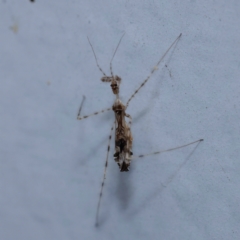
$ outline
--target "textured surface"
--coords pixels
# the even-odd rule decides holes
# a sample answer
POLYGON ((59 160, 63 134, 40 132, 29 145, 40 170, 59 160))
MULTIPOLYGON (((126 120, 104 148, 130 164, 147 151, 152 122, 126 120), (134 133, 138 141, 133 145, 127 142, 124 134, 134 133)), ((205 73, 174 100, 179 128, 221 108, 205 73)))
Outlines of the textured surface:
POLYGON ((125 239, 212 239, 240 239, 239 184, 240 164, 239 160, 240 78, 239 18, 240 2, 236 0, 202 1, 127 1, 83 1, 65 0, 38 1, 0 0, 0 77, 1 81, 0 96, 0 239, 7 240, 22 239, 26 240, 125 239), (88 114, 112 105, 114 98, 108 84, 100 82, 101 74, 96 66, 92 52, 87 40, 87 35, 91 40, 102 68, 109 74, 109 63, 117 43, 124 31, 126 32, 113 63, 114 73, 122 77, 121 96, 124 103, 144 79, 174 39, 182 32, 183 36, 148 83, 132 101, 127 111, 133 118, 133 151, 136 155, 177 146, 202 138, 206 140, 197 147, 193 146, 157 156, 136 160, 128 173, 120 173, 118 167, 114 162, 111 154, 100 214, 100 228, 94 228, 96 210, 106 155, 107 141, 114 115, 110 112, 81 121, 75 120, 83 94, 87 97, 82 114, 88 114))

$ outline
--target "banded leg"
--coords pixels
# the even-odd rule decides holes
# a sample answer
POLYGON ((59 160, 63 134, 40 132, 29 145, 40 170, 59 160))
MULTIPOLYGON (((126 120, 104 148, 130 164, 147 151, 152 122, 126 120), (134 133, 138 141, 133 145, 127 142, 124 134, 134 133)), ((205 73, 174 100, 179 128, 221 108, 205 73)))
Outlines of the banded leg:
POLYGON ((191 142, 187 144, 172 148, 165 150, 155 152, 147 154, 137 156, 133 156, 132 159, 135 159, 144 157, 153 155, 160 154, 164 152, 167 152, 175 150, 186 147, 193 144, 198 143, 198 144, 205 139, 199 139, 199 140, 192 142, 191 142))
POLYGON ((93 116, 98 114, 101 113, 112 110, 112 108, 103 109, 103 110, 95 112, 91 114, 87 115, 81 117, 80 115, 82 108, 84 102, 86 97, 84 96, 83 95, 83 99, 80 106, 77 117, 77 120, 81 120, 90 117, 88 116, 93 116))
POLYGON ((96 221, 95 225, 97 228, 98 224, 98 218, 99 214, 100 206, 103 190, 104 185, 106 177, 106 173, 108 165, 108 159, 110 150, 110 146, 112 135, 113 130, 115 125, 115 120, 113 124, 114 125, 112 125, 110 133, 108 142, 107 153, 105 165, 104 173, 102 182, 101 187, 98 203, 97 208, 96 217, 96 221))
POLYGON ((138 88, 132 95, 127 102, 126 106, 126 110, 127 108, 129 104, 129 103, 132 99, 137 93, 147 82, 155 71, 157 70, 159 65, 162 61, 169 51, 173 46, 178 41, 182 35, 182 32, 175 40, 163 55, 159 61, 157 63, 152 70, 150 74, 143 82, 138 88))
POLYGON ((129 118, 130 119, 129 122, 129 128, 131 128, 132 120, 132 118, 129 114, 125 113, 125 117, 129 118))

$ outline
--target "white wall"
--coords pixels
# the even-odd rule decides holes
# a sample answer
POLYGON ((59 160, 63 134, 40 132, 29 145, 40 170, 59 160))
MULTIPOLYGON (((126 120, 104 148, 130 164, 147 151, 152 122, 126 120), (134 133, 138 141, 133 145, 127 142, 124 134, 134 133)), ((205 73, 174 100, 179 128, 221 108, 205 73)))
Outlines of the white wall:
POLYGON ((102 1, 90 0, 86 1, 62 0, 40 1, 1 0, 0 5, 0 103, 0 239, 6 240, 27 239, 41 240, 90 239, 205 239, 240 239, 239 184, 239 124, 240 114, 239 110, 240 24, 240 2, 236 0, 168 1, 148 0, 102 1), (95 116, 83 121, 76 121, 76 115, 83 95, 87 96, 82 114, 88 114, 112 105, 114 98, 109 85, 100 81, 102 75, 97 68, 87 37, 91 39, 102 68, 109 74, 109 63, 115 48, 123 32, 126 32, 113 63, 114 73, 122 76, 121 95, 124 103, 146 77, 168 47, 182 31, 182 38, 170 53, 149 82, 132 101, 127 111, 133 116, 134 154, 136 155, 173 147, 203 138, 204 142, 180 150, 138 160, 132 163, 130 172, 121 174, 112 157, 113 142, 100 214, 100 227, 94 228, 96 210, 106 157, 107 141, 113 119, 113 112, 95 116))

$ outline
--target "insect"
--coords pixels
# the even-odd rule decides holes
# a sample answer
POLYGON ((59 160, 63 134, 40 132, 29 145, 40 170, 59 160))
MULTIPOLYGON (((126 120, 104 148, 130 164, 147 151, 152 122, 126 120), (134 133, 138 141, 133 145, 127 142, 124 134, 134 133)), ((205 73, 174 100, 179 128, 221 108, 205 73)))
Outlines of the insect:
POLYGON ((162 56, 150 73, 149 75, 142 83, 134 92, 128 100, 125 106, 122 101, 121 102, 119 95, 121 80, 119 76, 113 74, 112 67, 112 62, 120 44, 125 32, 120 39, 110 62, 110 70, 111 76, 107 76, 99 65, 94 49, 88 37, 88 40, 93 52, 98 69, 102 72, 103 76, 101 79, 102 82, 110 82, 111 89, 116 98, 112 107, 81 117, 80 115, 85 98, 84 96, 78 112, 77 119, 80 120, 85 119, 91 116, 97 115, 97 114, 112 110, 114 111, 115 119, 111 129, 108 142, 107 155, 105 163, 104 175, 103 177, 98 203, 96 217, 96 225, 98 225, 98 219, 100 207, 104 184, 106 177, 106 173, 108 165, 108 160, 110 149, 110 144, 114 127, 115 125, 115 151, 113 156, 115 161, 118 165, 121 172, 129 171, 130 164, 133 159, 139 158, 151 155, 174 150, 188 146, 192 144, 201 142, 203 139, 198 140, 184 145, 169 149, 155 152, 148 154, 136 156, 133 156, 132 149, 133 138, 131 130, 132 117, 125 112, 128 107, 130 102, 135 96, 142 87, 146 84, 153 74, 158 68, 159 65, 170 50, 179 40, 181 38, 182 34, 179 35, 162 56), (129 122, 125 121, 128 117, 129 122))

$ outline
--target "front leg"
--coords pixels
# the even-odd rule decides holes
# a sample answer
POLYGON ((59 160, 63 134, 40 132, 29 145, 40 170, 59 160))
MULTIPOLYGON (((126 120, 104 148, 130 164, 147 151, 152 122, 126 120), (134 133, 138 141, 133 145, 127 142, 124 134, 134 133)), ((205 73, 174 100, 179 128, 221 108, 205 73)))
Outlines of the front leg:
POLYGON ((110 111, 112 108, 103 109, 103 110, 95 112, 91 114, 87 115, 81 117, 80 115, 84 101, 85 101, 85 96, 83 96, 83 99, 80 106, 77 117, 77 120, 81 120, 90 117, 88 116, 93 116, 98 114, 101 113, 108 111, 110 111))

